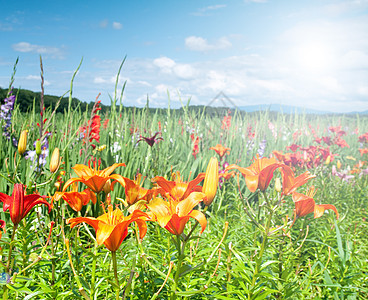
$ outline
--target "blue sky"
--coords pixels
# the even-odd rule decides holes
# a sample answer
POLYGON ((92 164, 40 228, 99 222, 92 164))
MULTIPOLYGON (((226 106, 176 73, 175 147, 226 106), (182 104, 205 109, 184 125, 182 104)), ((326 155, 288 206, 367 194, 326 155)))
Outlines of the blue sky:
POLYGON ((8 87, 15 59, 20 57, 13 86, 40 91, 40 77, 39 56, 42 55, 45 81, 45 93, 59 96, 68 91, 72 75, 83 57, 83 62, 74 82, 73 96, 88 102, 93 101, 100 92, 102 103, 109 104, 114 94, 115 82, 120 63, 127 56, 119 78, 119 93, 126 80, 123 104, 129 106, 144 106, 148 96, 151 107, 167 107, 170 96, 171 107, 177 107, 191 99, 192 105, 207 105, 220 91, 228 96, 236 106, 267 104, 295 105, 307 108, 340 112, 368 110, 368 0, 333 1, 323 0, 254 0, 212 1, 208 0, 112 1, 2 1, 0 12, 0 33, 2 44, 0 54, 0 87, 8 87))

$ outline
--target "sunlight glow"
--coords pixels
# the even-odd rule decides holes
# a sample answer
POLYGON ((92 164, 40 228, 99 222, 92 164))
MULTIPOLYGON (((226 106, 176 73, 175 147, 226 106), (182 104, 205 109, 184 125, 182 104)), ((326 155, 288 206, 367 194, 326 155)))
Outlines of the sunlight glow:
POLYGON ((304 71, 315 73, 318 72, 326 72, 330 71, 333 67, 334 63, 334 49, 326 43, 320 42, 310 41, 312 42, 306 42, 296 47, 294 52, 296 64, 304 71))

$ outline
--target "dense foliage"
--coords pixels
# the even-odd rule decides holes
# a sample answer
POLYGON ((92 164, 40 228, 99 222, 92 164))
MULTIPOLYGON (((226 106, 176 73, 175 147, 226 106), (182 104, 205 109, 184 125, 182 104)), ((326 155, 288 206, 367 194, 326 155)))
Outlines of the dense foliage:
MULTIPOLYGON (((3 133, 0 142, 0 188, 2 237, 0 241, 2 266, 1 291, 4 299, 175 299, 189 297, 193 299, 366 299, 368 295, 367 183, 368 119, 361 116, 299 115, 272 114, 268 112, 246 113, 233 112, 206 113, 207 108, 172 110, 132 109, 112 104, 104 114, 97 99, 87 110, 79 104, 74 107, 67 98, 62 114, 53 113, 54 106, 37 111, 38 104, 22 113, 19 93, 13 108, 2 106, 2 116, 11 116, 2 122, 3 133)), ((34 102, 29 93, 28 103, 34 102)))

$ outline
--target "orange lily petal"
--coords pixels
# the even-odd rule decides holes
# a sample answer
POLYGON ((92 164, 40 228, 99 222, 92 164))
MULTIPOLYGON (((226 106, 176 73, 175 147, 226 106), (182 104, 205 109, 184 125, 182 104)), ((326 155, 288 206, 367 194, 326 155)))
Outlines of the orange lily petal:
POLYGON ((315 205, 314 212, 314 218, 318 218, 322 216, 325 210, 331 209, 332 210, 335 212, 337 219, 339 219, 339 215, 337 210, 335 206, 330 204, 324 204, 320 205, 315 205))
POLYGON ((197 210, 193 210, 189 215, 192 219, 193 218, 198 221, 198 222, 201 226, 202 230, 201 231, 202 234, 205 229, 207 224, 207 220, 204 214, 201 212, 197 210))

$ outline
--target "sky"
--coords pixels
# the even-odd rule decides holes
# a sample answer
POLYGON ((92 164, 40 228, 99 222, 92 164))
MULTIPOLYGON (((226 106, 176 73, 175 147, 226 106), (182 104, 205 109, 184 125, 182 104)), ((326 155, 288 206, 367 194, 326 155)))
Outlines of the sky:
POLYGON ((51 1, 10 1, 0 0, 0 87, 5 88, 9 86, 15 60, 19 57, 13 87, 41 91, 40 66, 40 55, 43 61, 45 94, 60 96, 69 91, 73 74, 82 60, 81 66, 74 80, 73 96, 90 103, 101 93, 99 100, 108 105, 115 96, 115 86, 120 65, 126 57, 118 79, 117 99, 126 83, 122 101, 123 105, 145 107, 148 98, 150 107, 180 107, 190 101, 190 105, 222 105, 221 99, 213 100, 221 92, 231 100, 231 105, 238 106, 280 104, 334 112, 368 111, 368 0, 343 0, 339 1, 321 0, 193 0, 79 1, 75 0, 51 1))

